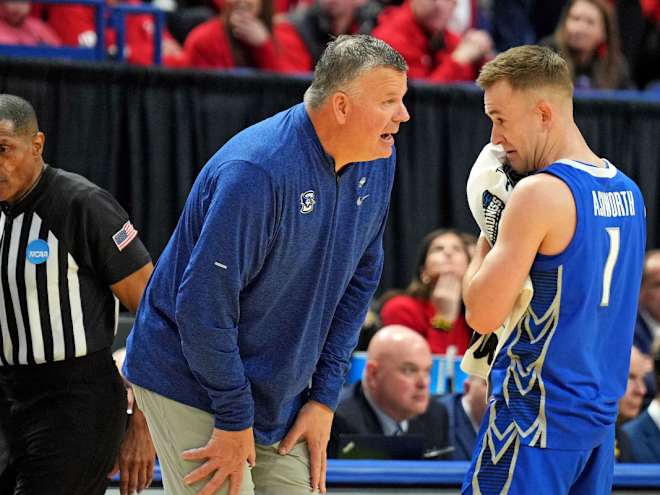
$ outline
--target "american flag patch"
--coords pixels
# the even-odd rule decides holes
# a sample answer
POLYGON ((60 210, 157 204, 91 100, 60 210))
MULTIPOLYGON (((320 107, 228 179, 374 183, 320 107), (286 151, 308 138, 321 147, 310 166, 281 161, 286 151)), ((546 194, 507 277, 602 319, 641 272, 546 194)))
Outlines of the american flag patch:
POLYGON ((136 237, 138 232, 133 226, 129 220, 122 227, 122 228, 113 235, 112 238, 119 251, 121 251, 136 237))

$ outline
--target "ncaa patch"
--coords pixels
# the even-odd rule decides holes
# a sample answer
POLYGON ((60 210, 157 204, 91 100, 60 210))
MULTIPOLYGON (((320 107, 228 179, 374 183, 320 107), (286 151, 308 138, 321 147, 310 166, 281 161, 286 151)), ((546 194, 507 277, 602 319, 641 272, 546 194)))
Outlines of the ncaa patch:
POLYGON ((112 238, 115 244, 119 251, 122 251, 125 247, 129 245, 133 239, 137 236, 138 231, 134 228, 130 221, 127 221, 122 227, 122 228, 113 235, 112 238))
POLYGON ((37 265, 46 262, 49 256, 49 247, 46 241, 39 239, 35 239, 29 243, 26 249, 26 259, 31 263, 37 265))

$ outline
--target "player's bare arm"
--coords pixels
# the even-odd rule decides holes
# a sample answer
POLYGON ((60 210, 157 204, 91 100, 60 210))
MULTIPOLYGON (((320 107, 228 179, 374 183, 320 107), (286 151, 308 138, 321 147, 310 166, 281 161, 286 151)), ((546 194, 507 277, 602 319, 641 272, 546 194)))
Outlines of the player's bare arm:
POLYGON ((511 311, 538 252, 547 255, 559 254, 570 243, 575 227, 575 203, 569 188, 559 179, 548 174, 541 173, 522 180, 515 188, 503 213, 497 240, 493 248, 489 250, 485 237, 480 238, 475 256, 465 276, 463 294, 468 324, 476 331, 482 334, 490 333, 501 326, 511 311))

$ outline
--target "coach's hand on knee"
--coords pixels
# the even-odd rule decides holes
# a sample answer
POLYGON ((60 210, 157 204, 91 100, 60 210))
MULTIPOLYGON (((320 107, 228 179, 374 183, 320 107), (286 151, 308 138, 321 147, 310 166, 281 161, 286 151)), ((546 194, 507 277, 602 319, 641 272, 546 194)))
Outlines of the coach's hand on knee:
POLYGON ((301 437, 306 441, 310 458, 310 467, 311 487, 313 491, 326 492, 327 450, 334 413, 330 408, 316 401, 308 401, 299 412, 294 424, 286 436, 280 443, 278 452, 283 455, 288 454, 301 437))
POLYGON ((206 446, 185 451, 182 455, 183 459, 189 461, 207 461, 183 478, 183 482, 188 485, 193 484, 210 476, 211 478, 197 494, 201 495, 213 495, 227 480, 229 484, 229 495, 238 495, 243 477, 244 467, 246 462, 251 466, 255 466, 256 456, 254 439, 252 427, 241 431, 226 431, 215 428, 211 437, 206 446))

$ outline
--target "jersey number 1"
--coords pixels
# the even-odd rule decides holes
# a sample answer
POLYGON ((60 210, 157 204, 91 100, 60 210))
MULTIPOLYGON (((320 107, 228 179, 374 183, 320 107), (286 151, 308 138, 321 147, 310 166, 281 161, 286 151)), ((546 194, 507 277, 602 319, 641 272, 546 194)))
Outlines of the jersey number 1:
POLYGON ((620 238, 620 231, 619 227, 610 227, 606 229, 610 243, 609 253, 604 267, 603 276, 603 282, 602 295, 600 305, 601 307, 605 307, 609 306, 611 282, 614 268, 619 254, 620 238))

